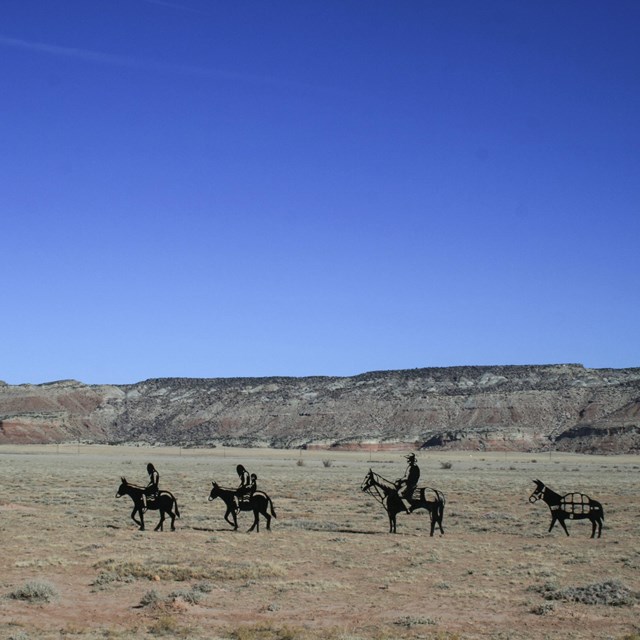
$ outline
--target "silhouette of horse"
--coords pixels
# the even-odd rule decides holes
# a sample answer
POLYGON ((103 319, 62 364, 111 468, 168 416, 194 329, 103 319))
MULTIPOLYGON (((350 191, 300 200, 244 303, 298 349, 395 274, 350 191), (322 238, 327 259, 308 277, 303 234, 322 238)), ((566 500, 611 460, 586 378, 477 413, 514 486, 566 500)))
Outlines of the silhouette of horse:
MULTIPOLYGON (((361 490, 368 493, 375 499, 382 504, 388 514, 389 522, 389 533, 396 533, 396 517, 398 513, 406 513, 405 506, 394 483, 377 474, 370 469, 361 486, 361 490)), ((436 525, 439 527, 441 534, 445 534, 442 525, 445 502, 445 498, 443 493, 435 489, 423 487, 417 487, 408 501, 410 505, 410 512, 420 509, 426 509, 430 516, 430 536, 433 536, 436 525)))
MULTIPOLYGON (((171 530, 175 532, 175 518, 180 516, 176 498, 168 491, 161 491, 155 499, 147 498, 146 510, 160 510, 160 520, 154 530, 157 531, 162 531, 166 513, 171 517, 171 530)), ((144 503, 143 496, 145 492, 145 488, 130 484, 127 482, 126 478, 122 477, 120 486, 116 494, 116 499, 128 494, 133 499, 134 507, 131 516, 135 523, 139 525, 139 530, 144 530, 144 503), (139 516, 139 520, 135 518, 136 512, 139 516)))
MULTIPOLYGON (((265 493, 261 491, 257 491, 247 500, 243 500, 239 502, 239 507, 240 511, 253 511, 254 515, 254 521, 252 525, 248 530, 249 533, 255 529, 259 533, 259 515, 262 514, 266 520, 266 528, 270 531, 271 516, 277 518, 271 498, 265 493), (271 510, 269 515, 268 508, 271 510)), ((210 502, 217 498, 221 498, 224 502, 226 506, 225 520, 237 530, 238 528, 236 509, 238 505, 235 500, 236 490, 222 487, 216 483, 212 481, 212 489, 208 498, 210 502), (228 518, 232 515, 232 521, 228 518)))
POLYGON ((598 529, 598 538, 600 538, 604 516, 602 504, 586 495, 579 493, 569 493, 562 496, 549 488, 542 482, 535 479, 536 488, 529 498, 531 504, 541 499, 549 506, 552 516, 549 533, 558 520, 568 537, 569 533, 565 524, 565 519, 590 519, 592 526, 591 538, 595 538, 596 526, 598 529))

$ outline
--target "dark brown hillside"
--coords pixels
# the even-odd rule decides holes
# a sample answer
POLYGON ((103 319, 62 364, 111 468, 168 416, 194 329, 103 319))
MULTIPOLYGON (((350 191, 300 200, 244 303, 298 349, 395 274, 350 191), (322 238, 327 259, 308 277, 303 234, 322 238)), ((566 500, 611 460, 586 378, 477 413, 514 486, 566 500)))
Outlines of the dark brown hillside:
POLYGON ((552 449, 591 452, 640 452, 640 369, 586 369, 580 365, 456 367, 373 372, 351 377, 189 379, 183 378, 152 379, 131 385, 86 385, 72 380, 40 385, 0 385, 0 443, 60 442, 64 441, 161 443, 188 446, 233 445, 287 447, 443 448, 534 451, 552 449))

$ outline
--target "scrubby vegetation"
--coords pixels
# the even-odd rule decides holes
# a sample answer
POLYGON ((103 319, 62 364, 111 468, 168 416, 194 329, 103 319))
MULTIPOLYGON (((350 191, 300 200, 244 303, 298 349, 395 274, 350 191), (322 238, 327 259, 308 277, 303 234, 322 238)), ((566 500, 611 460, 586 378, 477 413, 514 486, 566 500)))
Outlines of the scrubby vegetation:
POLYGON ((37 603, 48 603, 58 595, 57 589, 52 585, 46 582, 28 582, 11 592, 9 596, 14 599, 37 603))

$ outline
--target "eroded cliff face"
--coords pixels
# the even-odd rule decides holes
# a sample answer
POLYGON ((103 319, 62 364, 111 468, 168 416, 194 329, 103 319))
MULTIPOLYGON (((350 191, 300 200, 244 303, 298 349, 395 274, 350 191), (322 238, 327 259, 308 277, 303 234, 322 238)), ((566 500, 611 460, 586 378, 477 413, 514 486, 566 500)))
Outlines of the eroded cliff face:
POLYGON ((89 386, 72 380, 41 385, 0 385, 0 443, 57 442, 77 440, 92 442, 144 442, 196 446, 231 445, 291 447, 441 448, 536 451, 555 449, 588 452, 640 452, 640 369, 586 369, 579 365, 551 365, 545 366, 461 367, 375 372, 349 377, 194 379, 156 379, 125 386, 89 386))

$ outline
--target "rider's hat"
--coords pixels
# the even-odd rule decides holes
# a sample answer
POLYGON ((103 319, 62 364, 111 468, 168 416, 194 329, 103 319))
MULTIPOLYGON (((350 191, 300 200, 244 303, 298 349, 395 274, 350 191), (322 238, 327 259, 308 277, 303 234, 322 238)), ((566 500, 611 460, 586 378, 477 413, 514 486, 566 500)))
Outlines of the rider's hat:
POLYGON ((415 461, 416 459, 416 457, 414 453, 411 453, 407 455, 406 454, 405 458, 410 461, 415 461))

